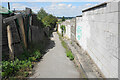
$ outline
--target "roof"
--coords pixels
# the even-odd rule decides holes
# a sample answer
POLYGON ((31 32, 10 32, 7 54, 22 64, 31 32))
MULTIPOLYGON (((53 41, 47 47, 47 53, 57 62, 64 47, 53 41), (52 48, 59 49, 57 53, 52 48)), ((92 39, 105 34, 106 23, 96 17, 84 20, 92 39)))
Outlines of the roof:
POLYGON ((75 16, 78 17, 82 17, 82 15, 77 15, 79 16, 75 16))
POLYGON ((4 7, 0 6, 0 14, 8 14, 13 12, 9 10, 4 7))
POLYGON ((82 10, 82 12, 85 12, 98 7, 102 6, 107 4, 107 2, 106 2, 99 4, 89 8, 82 10))

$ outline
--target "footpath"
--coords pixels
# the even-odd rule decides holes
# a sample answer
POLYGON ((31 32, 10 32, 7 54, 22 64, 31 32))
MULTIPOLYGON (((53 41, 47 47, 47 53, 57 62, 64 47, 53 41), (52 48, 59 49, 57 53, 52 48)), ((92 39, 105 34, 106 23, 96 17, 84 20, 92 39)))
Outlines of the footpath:
POLYGON ((70 61, 68 57, 66 57, 66 55, 64 47, 62 45, 60 39, 59 41, 59 37, 57 33, 55 32, 53 32, 53 34, 51 38, 50 45, 47 47, 49 48, 46 54, 44 55, 42 60, 38 63, 37 64, 34 68, 35 72, 33 76, 29 77, 32 78, 81 78, 79 71, 76 67, 73 61, 70 61))

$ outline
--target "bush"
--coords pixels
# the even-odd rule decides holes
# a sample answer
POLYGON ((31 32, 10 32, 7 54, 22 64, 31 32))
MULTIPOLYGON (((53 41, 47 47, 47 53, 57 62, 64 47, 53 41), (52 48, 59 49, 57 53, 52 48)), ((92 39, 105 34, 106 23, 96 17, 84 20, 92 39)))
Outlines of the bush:
POLYGON ((12 76, 16 76, 15 75, 18 71, 22 69, 29 68, 30 68, 31 70, 32 66, 31 62, 27 60, 23 61, 22 61, 18 59, 14 60, 16 61, 2 61, 2 73, 1 73, 3 78, 7 78, 12 76))
POLYGON ((36 59, 38 59, 42 56, 40 52, 38 50, 34 52, 34 55, 36 59))
POLYGON ((20 59, 17 58, 13 61, 2 61, 2 67, 1 65, 2 69, 2 73, 1 71, 2 78, 8 78, 16 76, 14 75, 17 74, 20 70, 23 72, 21 72, 24 76, 24 77, 28 76, 28 74, 27 70, 31 70, 33 66, 32 62, 36 61, 41 58, 42 55, 41 54, 38 50, 33 51, 35 52, 29 54, 26 50, 20 57, 20 59), (27 72, 24 72, 25 71, 27 72))

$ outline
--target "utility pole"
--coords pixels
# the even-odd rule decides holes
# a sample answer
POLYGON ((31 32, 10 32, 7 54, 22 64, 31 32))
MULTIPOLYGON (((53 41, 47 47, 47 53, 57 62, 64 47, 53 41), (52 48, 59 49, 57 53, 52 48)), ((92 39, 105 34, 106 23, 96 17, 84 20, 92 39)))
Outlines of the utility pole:
POLYGON ((10 3, 8 1, 8 7, 9 11, 8 9, 9 15, 10 17, 10 3))
POLYGON ((8 8, 10 11, 10 3, 8 1, 8 8))

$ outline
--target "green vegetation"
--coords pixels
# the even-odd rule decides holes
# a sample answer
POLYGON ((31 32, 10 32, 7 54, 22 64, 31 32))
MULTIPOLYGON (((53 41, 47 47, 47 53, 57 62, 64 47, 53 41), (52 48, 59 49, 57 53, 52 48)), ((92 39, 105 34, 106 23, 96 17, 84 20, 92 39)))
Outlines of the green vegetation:
POLYGON ((43 24, 47 27, 49 26, 51 29, 53 25, 54 27, 57 21, 57 18, 54 16, 50 14, 46 16, 42 19, 43 24))
MULTIPOLYGON (((17 59, 14 61, 2 61, 2 78, 8 78, 16 75, 20 73, 18 73, 21 69, 21 71, 30 70, 31 70, 32 66, 31 61, 25 60, 21 60, 17 59)), ((22 74, 27 75, 25 73, 22 74)))
POLYGON ((63 33, 67 32, 66 31, 65 25, 61 25, 60 27, 62 31, 62 36, 63 38, 63 33))
POLYGON ((4 55, 3 53, 2 58, 2 64, 1 62, 2 66, 1 64, 0 69, 2 68, 2 70, 1 74, 3 79, 7 79, 9 80, 11 78, 13 78, 13 79, 10 80, 14 80, 14 78, 18 78, 22 78, 27 77, 31 75, 32 75, 32 70, 34 66, 34 64, 35 64, 40 61, 40 60, 45 53, 45 49, 46 49, 48 42, 49 44, 49 39, 44 38, 44 41, 40 41, 39 43, 30 43, 28 47, 28 48, 27 50, 21 42, 22 47, 23 45, 24 51, 24 52, 20 54, 21 55, 15 57, 14 61, 10 60, 8 57, 8 55, 4 55))
POLYGON ((2 74, 1 72, 2 78, 7 79, 5 78, 16 77, 27 77, 29 75, 29 71, 31 71, 33 67, 33 63, 37 61, 41 58, 42 55, 41 54, 38 50, 36 50, 32 53, 30 53, 26 51, 22 54, 18 57, 20 58, 15 58, 15 60, 14 61, 8 60, 7 61, 3 60, 2 63, 2 67, 1 65, 2 69, 2 74))
POLYGON ((63 41, 62 37, 58 32, 59 38, 61 41, 62 45, 66 50, 66 56, 69 57, 70 60, 74 60, 74 56, 70 49, 68 48, 67 44, 63 41))
POLYGON ((65 21, 65 17, 63 15, 62 20, 63 21, 65 21))
POLYGON ((69 50, 66 51, 67 57, 69 57, 70 60, 74 60, 74 57, 71 51, 69 50))
MULTIPOLYGON (((28 49, 26 49, 24 48, 24 53, 23 53, 20 55, 14 58, 16 59, 12 60, 8 59, 8 55, 7 57, 2 55, 2 65, 0 65, 0 69, 2 69, 2 72, 0 74, 1 74, 3 79, 8 79, 13 77, 16 78, 14 77, 19 78, 23 78, 28 76, 31 75, 31 72, 34 64, 40 60, 40 59, 44 54, 45 53, 44 50, 47 45, 48 40, 47 42, 46 39, 45 40, 40 42, 40 44, 30 43, 30 46, 29 44, 28 49)), ((37 15, 37 17, 40 21, 40 22, 44 24, 43 26, 45 27, 49 27, 52 28, 56 25, 57 19, 56 17, 50 14, 46 13, 44 9, 42 8, 41 8, 37 15)), ((24 47, 24 45, 22 46, 24 47)))
POLYGON ((41 20, 44 25, 44 27, 50 27, 51 28, 55 26, 57 21, 57 18, 51 14, 46 13, 46 12, 42 7, 37 14, 38 20, 39 18, 40 22, 41 20))
POLYGON ((41 20, 46 16, 49 14, 47 13, 46 12, 42 7, 38 12, 37 14, 37 18, 40 20, 41 20))

